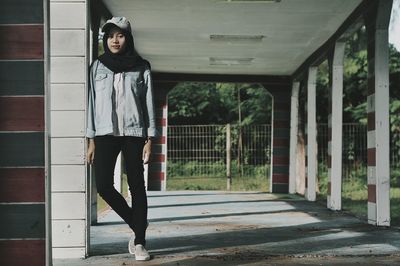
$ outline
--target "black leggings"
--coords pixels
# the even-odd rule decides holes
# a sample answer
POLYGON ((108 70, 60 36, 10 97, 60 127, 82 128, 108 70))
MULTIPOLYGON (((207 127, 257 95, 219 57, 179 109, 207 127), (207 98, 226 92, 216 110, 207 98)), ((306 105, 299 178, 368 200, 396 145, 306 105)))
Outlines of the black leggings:
POLYGON ((100 195, 110 206, 129 226, 135 233, 135 245, 140 244, 145 245, 145 233, 147 225, 147 209, 148 211, 147 199, 144 181, 144 172, 142 156, 145 138, 127 136, 119 137, 108 135, 106 136, 96 136, 94 140, 95 142, 95 149, 94 164, 97 190, 100 195), (116 160, 120 151, 122 151, 126 167, 128 183, 132 198, 132 208, 128 206, 127 202, 121 194, 115 190, 113 179, 116 160))

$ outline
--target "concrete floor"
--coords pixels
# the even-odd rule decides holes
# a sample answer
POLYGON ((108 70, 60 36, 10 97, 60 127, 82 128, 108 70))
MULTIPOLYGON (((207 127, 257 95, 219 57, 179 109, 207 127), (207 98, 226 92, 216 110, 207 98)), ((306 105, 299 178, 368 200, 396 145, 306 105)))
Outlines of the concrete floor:
POLYGON ((374 265, 400 265, 400 233, 398 229, 378 228, 367 224, 354 217, 338 212, 333 212, 318 204, 306 201, 301 197, 289 195, 281 195, 253 192, 174 191, 170 192, 148 192, 150 226, 147 231, 147 247, 153 258, 148 262, 135 262, 134 257, 128 253, 127 243, 130 237, 130 230, 113 211, 107 211, 99 217, 99 224, 91 227, 91 256, 83 260, 55 260, 55 266, 99 265, 225 265, 347 265, 351 264, 374 265))

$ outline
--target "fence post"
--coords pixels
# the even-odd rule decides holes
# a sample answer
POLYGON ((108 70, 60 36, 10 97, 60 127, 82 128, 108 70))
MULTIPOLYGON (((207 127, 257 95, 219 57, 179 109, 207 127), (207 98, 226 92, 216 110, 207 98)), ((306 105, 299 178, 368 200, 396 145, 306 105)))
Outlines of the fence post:
POLYGON ((231 128, 230 124, 227 124, 226 127, 226 162, 227 180, 227 190, 231 190, 232 181, 231 170, 231 128))

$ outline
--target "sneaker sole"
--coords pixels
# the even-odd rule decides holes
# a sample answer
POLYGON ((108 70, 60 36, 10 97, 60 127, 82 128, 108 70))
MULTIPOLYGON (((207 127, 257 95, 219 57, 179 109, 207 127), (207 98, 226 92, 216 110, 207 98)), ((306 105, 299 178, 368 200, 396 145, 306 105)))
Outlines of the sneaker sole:
POLYGON ((140 261, 146 261, 150 260, 150 256, 135 256, 135 260, 140 261))
POLYGON ((133 252, 135 251, 131 249, 131 245, 128 245, 128 249, 130 254, 134 255, 135 253, 133 252))

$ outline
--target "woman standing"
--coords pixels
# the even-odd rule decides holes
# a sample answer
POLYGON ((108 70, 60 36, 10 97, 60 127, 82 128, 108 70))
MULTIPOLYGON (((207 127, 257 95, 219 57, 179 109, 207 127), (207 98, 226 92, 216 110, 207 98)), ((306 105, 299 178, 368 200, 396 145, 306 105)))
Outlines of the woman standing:
POLYGON ((129 226, 135 232, 128 245, 129 252, 135 255, 135 260, 149 260, 150 256, 145 247, 145 234, 147 226, 147 199, 144 181, 144 173, 143 163, 148 163, 150 158, 152 138, 156 136, 155 121, 150 64, 135 51, 132 33, 129 21, 124 17, 114 17, 103 24, 102 31, 104 32, 103 43, 105 53, 92 63, 90 69, 87 120, 87 131, 86 135, 88 139, 87 162, 94 165, 98 193, 129 226), (129 207, 123 196, 114 189, 113 182, 114 169, 117 157, 121 150, 125 160, 129 188, 132 198, 132 207, 129 207))

